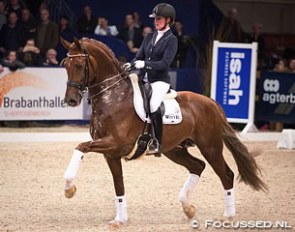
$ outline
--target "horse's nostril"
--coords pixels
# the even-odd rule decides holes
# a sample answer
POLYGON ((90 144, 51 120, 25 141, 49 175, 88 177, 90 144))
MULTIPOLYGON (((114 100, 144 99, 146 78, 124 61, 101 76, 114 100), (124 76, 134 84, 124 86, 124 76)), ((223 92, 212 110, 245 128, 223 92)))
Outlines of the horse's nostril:
POLYGON ((76 106, 77 105, 77 101, 73 99, 69 99, 68 101, 68 105, 71 106, 76 106))

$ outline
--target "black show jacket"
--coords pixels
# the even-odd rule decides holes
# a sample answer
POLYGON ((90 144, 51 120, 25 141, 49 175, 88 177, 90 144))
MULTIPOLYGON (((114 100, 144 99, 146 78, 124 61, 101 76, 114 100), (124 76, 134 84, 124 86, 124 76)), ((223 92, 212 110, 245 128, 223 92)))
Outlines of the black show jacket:
POLYGON ((145 37, 138 52, 135 57, 134 61, 137 60, 145 60, 145 67, 139 71, 139 75, 142 79, 147 72, 148 81, 152 83, 158 81, 162 81, 170 83, 170 78, 168 72, 169 67, 173 61, 177 51, 178 42, 176 37, 172 33, 171 29, 170 29, 164 33, 162 37, 158 40, 156 44, 154 44, 157 36, 157 31, 152 32, 145 37))

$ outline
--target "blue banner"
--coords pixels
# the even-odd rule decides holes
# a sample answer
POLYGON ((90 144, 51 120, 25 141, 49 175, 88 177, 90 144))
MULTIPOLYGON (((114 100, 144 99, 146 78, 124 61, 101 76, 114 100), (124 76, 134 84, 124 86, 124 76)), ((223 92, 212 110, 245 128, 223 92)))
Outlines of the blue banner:
POLYGON ((227 118, 241 119, 245 119, 245 120, 249 118, 249 108, 251 71, 252 48, 241 48, 223 47, 219 47, 217 52, 218 56, 216 78, 217 76, 216 85, 216 96, 215 100, 221 105, 225 112, 227 118))
POLYGON ((263 121, 275 121, 285 123, 295 123, 295 74, 289 73, 263 72, 259 81, 257 92, 259 99, 256 106, 255 119, 263 121))

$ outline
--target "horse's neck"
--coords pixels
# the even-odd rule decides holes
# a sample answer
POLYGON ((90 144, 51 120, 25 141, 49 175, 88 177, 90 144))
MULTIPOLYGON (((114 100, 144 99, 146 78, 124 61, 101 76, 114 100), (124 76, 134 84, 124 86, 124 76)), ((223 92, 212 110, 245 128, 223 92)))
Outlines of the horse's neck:
POLYGON ((110 53, 111 51, 105 48, 102 44, 98 43, 97 45, 89 45, 92 49, 92 54, 95 58, 97 66, 96 71, 96 76, 93 81, 93 83, 90 83, 90 87, 89 91, 92 104, 92 108, 95 112, 98 110, 104 114, 107 112, 110 114, 116 111, 120 110, 120 107, 128 107, 132 106, 132 101, 130 101, 130 97, 132 97, 132 88, 131 83, 128 77, 121 76, 127 74, 123 74, 118 62, 114 56, 110 53), (95 87, 91 88, 91 85, 95 87))
POLYGON ((115 111, 117 111, 121 109, 121 107, 127 108, 132 107, 132 99, 133 92, 131 83, 128 77, 119 77, 123 79, 121 79, 113 80, 115 81, 109 83, 109 85, 105 85, 102 89, 96 90, 95 89, 90 91, 90 96, 93 96, 98 93, 100 93, 96 91, 100 91, 101 94, 98 95, 91 100, 92 105, 92 109, 96 111, 98 110, 105 113, 105 112, 109 112, 110 114, 115 111))

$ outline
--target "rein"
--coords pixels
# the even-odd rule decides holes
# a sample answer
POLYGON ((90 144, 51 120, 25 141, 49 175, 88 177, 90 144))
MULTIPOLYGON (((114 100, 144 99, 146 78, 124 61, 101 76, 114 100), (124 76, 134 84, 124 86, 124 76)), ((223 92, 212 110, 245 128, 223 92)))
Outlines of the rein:
POLYGON ((88 97, 88 99, 92 99, 97 96, 108 90, 121 81, 126 78, 121 76, 125 71, 124 71, 106 79, 102 81, 91 86, 89 86, 89 62, 95 74, 94 74, 96 79, 96 73, 94 69, 94 67, 90 59, 90 55, 89 54, 85 48, 83 48, 83 53, 79 54, 71 54, 67 53, 67 57, 70 58, 84 57, 85 59, 84 72, 84 83, 78 83, 74 81, 68 80, 67 85, 68 86, 73 87, 79 89, 82 93, 82 94, 91 89, 95 87, 103 84, 116 78, 121 77, 113 83, 108 86, 107 86, 97 93, 93 95, 88 97))

